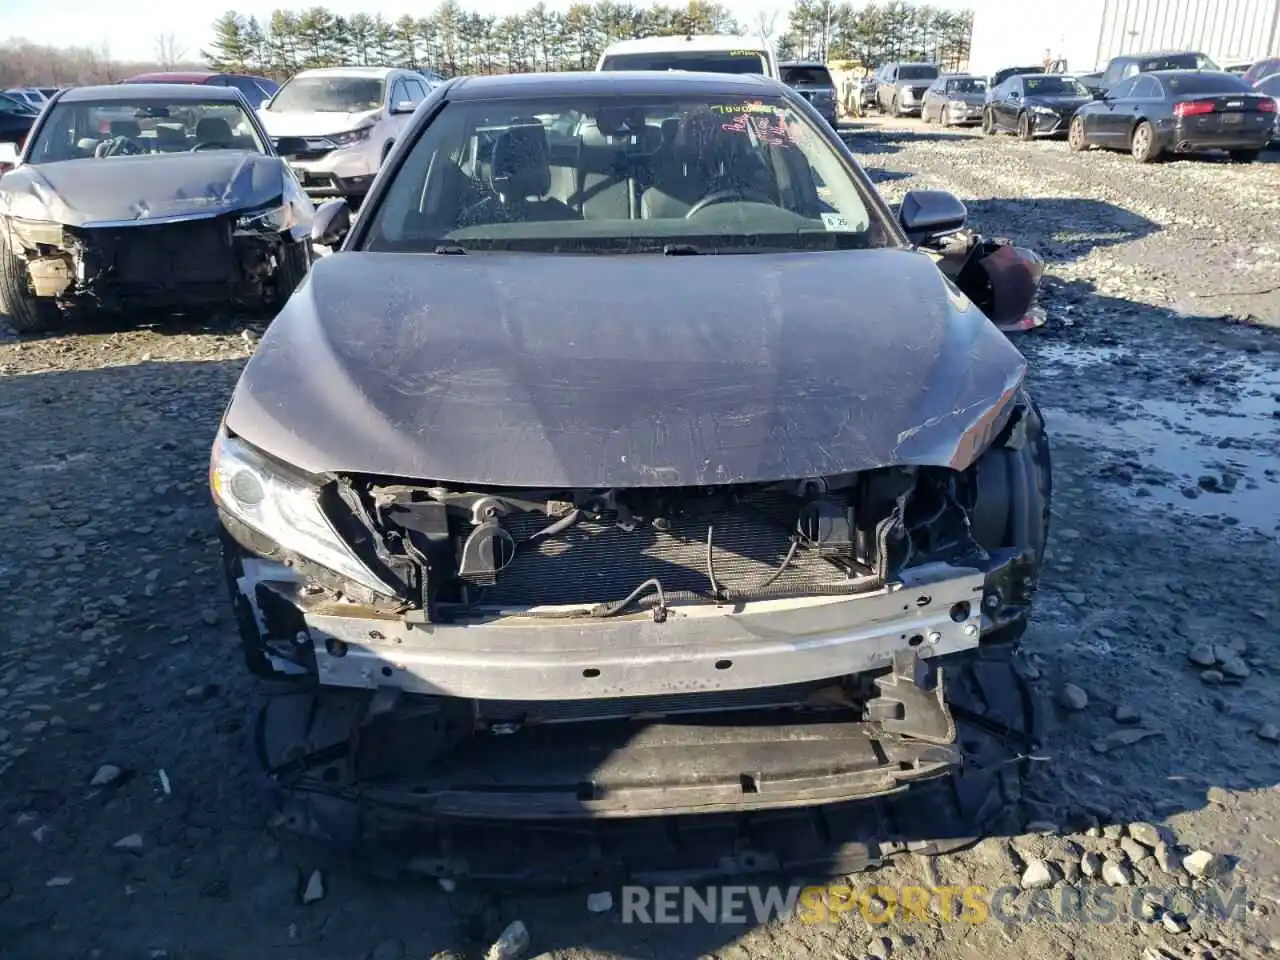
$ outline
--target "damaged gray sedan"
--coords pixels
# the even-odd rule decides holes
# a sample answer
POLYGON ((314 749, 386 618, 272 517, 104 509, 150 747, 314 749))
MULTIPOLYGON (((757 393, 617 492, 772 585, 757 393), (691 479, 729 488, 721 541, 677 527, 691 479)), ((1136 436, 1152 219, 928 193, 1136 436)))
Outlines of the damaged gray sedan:
POLYGON ((314 207, 241 96, 235 89, 198 86, 132 84, 73 88, 55 94, 30 133, 15 168, 0 177, 0 314, 19 332, 52 328, 69 312, 122 312, 138 308, 181 311, 237 305, 279 307, 300 283, 313 257, 309 237, 314 207))
POLYGON ((1019 352, 924 249, 962 229, 966 210, 947 194, 910 193, 895 218, 847 149, 804 99, 767 78, 668 73, 581 74, 455 79, 432 92, 393 153, 354 226, 340 202, 319 208, 314 236, 339 249, 318 262, 248 361, 215 440, 210 481, 223 526, 227 576, 250 669, 296 688, 270 697, 255 734, 259 758, 298 814, 291 822, 327 836, 363 839, 430 821, 610 819, 803 808, 877 796, 957 772, 966 762, 950 697, 983 648, 1009 647, 1025 628, 1046 540, 1051 482, 1048 443, 1019 352))

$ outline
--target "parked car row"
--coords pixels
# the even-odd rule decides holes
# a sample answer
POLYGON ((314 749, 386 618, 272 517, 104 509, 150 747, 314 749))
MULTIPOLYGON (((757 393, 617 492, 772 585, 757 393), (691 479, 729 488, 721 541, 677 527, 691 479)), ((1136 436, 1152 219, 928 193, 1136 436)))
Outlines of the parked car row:
POLYGON ((1074 151, 1097 147, 1129 151, 1138 162, 1152 162, 1171 155, 1225 151, 1233 162, 1251 163, 1271 140, 1280 138, 1280 58, 1256 63, 1237 73, 1220 70, 1208 57, 1193 50, 1117 56, 1100 73, 1084 78, 1066 73, 1063 62, 1051 68, 1009 67, 987 78, 966 74, 944 74, 934 64, 888 64, 876 73, 875 102, 882 111, 896 117, 919 115, 925 123, 948 125, 980 125, 984 134, 1012 133, 1024 140, 1065 137, 1074 151))

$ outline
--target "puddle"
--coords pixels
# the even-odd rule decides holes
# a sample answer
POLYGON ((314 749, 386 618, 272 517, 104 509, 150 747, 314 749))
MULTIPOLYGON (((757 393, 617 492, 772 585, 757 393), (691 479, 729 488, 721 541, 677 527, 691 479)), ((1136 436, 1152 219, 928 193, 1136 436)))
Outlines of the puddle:
MULTIPOLYGON (((1028 345, 1026 353, 1033 354, 1037 363, 1076 368, 1112 363, 1119 359, 1131 356, 1131 349, 1121 346, 1085 345, 1054 341, 1043 341, 1028 345)), ((1037 369, 1042 376, 1052 377, 1061 375, 1064 371, 1049 369, 1037 369)))
POLYGON ((1163 504, 1203 516, 1216 515, 1268 532, 1280 529, 1280 422, 1272 413, 1280 404, 1272 395, 1280 392, 1280 375, 1274 373, 1245 376, 1232 398, 1207 398, 1199 408, 1190 402, 1152 400, 1137 402, 1137 411, 1118 422, 1059 409, 1044 410, 1050 436, 1072 440, 1120 461, 1106 471, 1116 482, 1114 490, 1137 504, 1163 504), (1214 479, 1217 490, 1199 489, 1201 477, 1214 479), (1199 496, 1186 497, 1184 488, 1197 488, 1199 496))

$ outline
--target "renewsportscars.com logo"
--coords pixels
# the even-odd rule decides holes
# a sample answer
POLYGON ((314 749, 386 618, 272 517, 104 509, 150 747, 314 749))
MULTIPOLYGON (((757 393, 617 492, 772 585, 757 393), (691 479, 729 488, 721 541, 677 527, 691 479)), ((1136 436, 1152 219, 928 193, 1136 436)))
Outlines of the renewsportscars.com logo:
POLYGON ((637 924, 742 923, 764 924, 774 920, 796 920, 810 924, 838 922, 846 915, 858 915, 869 924, 953 922, 978 925, 992 919, 1005 925, 1027 921, 1103 924, 1129 921, 1150 916, 1152 910, 1186 919, 1200 917, 1243 920, 1248 890, 1242 885, 1227 891, 1176 886, 1067 886, 1027 891, 1013 885, 991 888, 980 886, 870 886, 862 888, 839 884, 824 886, 760 886, 658 887, 626 886, 621 889, 621 922, 637 924))

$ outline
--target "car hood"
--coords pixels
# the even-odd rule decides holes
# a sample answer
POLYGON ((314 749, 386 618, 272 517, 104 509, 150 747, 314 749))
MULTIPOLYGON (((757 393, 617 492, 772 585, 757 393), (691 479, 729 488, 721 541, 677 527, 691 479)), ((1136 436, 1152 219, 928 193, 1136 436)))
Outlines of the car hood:
POLYGON ((322 137, 352 130, 360 126, 378 114, 378 110, 355 113, 315 112, 281 113, 268 110, 260 110, 259 116, 271 138, 286 136, 309 137, 322 137))
POLYGON ((1026 370, 1022 356, 982 313, 943 278, 927 255, 903 250, 675 257, 632 255, 609 257, 525 254, 433 255, 343 252, 320 260, 264 336, 236 388, 225 422, 232 432, 277 458, 314 473, 358 473, 470 484, 588 488, 722 484, 832 475, 894 464, 968 466, 1001 427, 1026 370))
POLYGON ((947 94, 947 100, 954 102, 958 102, 970 105, 982 105, 985 101, 985 93, 977 92, 979 93, 947 94))
POLYGON ((1091 97, 1069 96, 1029 96, 1024 103, 1030 106, 1042 106, 1056 110, 1077 109, 1081 106, 1092 101, 1091 97))
POLYGON ((19 218, 52 221, 71 226, 85 226, 100 222, 137 221, 207 216, 265 205, 282 196, 284 180, 281 160, 274 157, 235 151, 214 151, 76 160, 20 166, 0 180, 0 211, 19 218))

